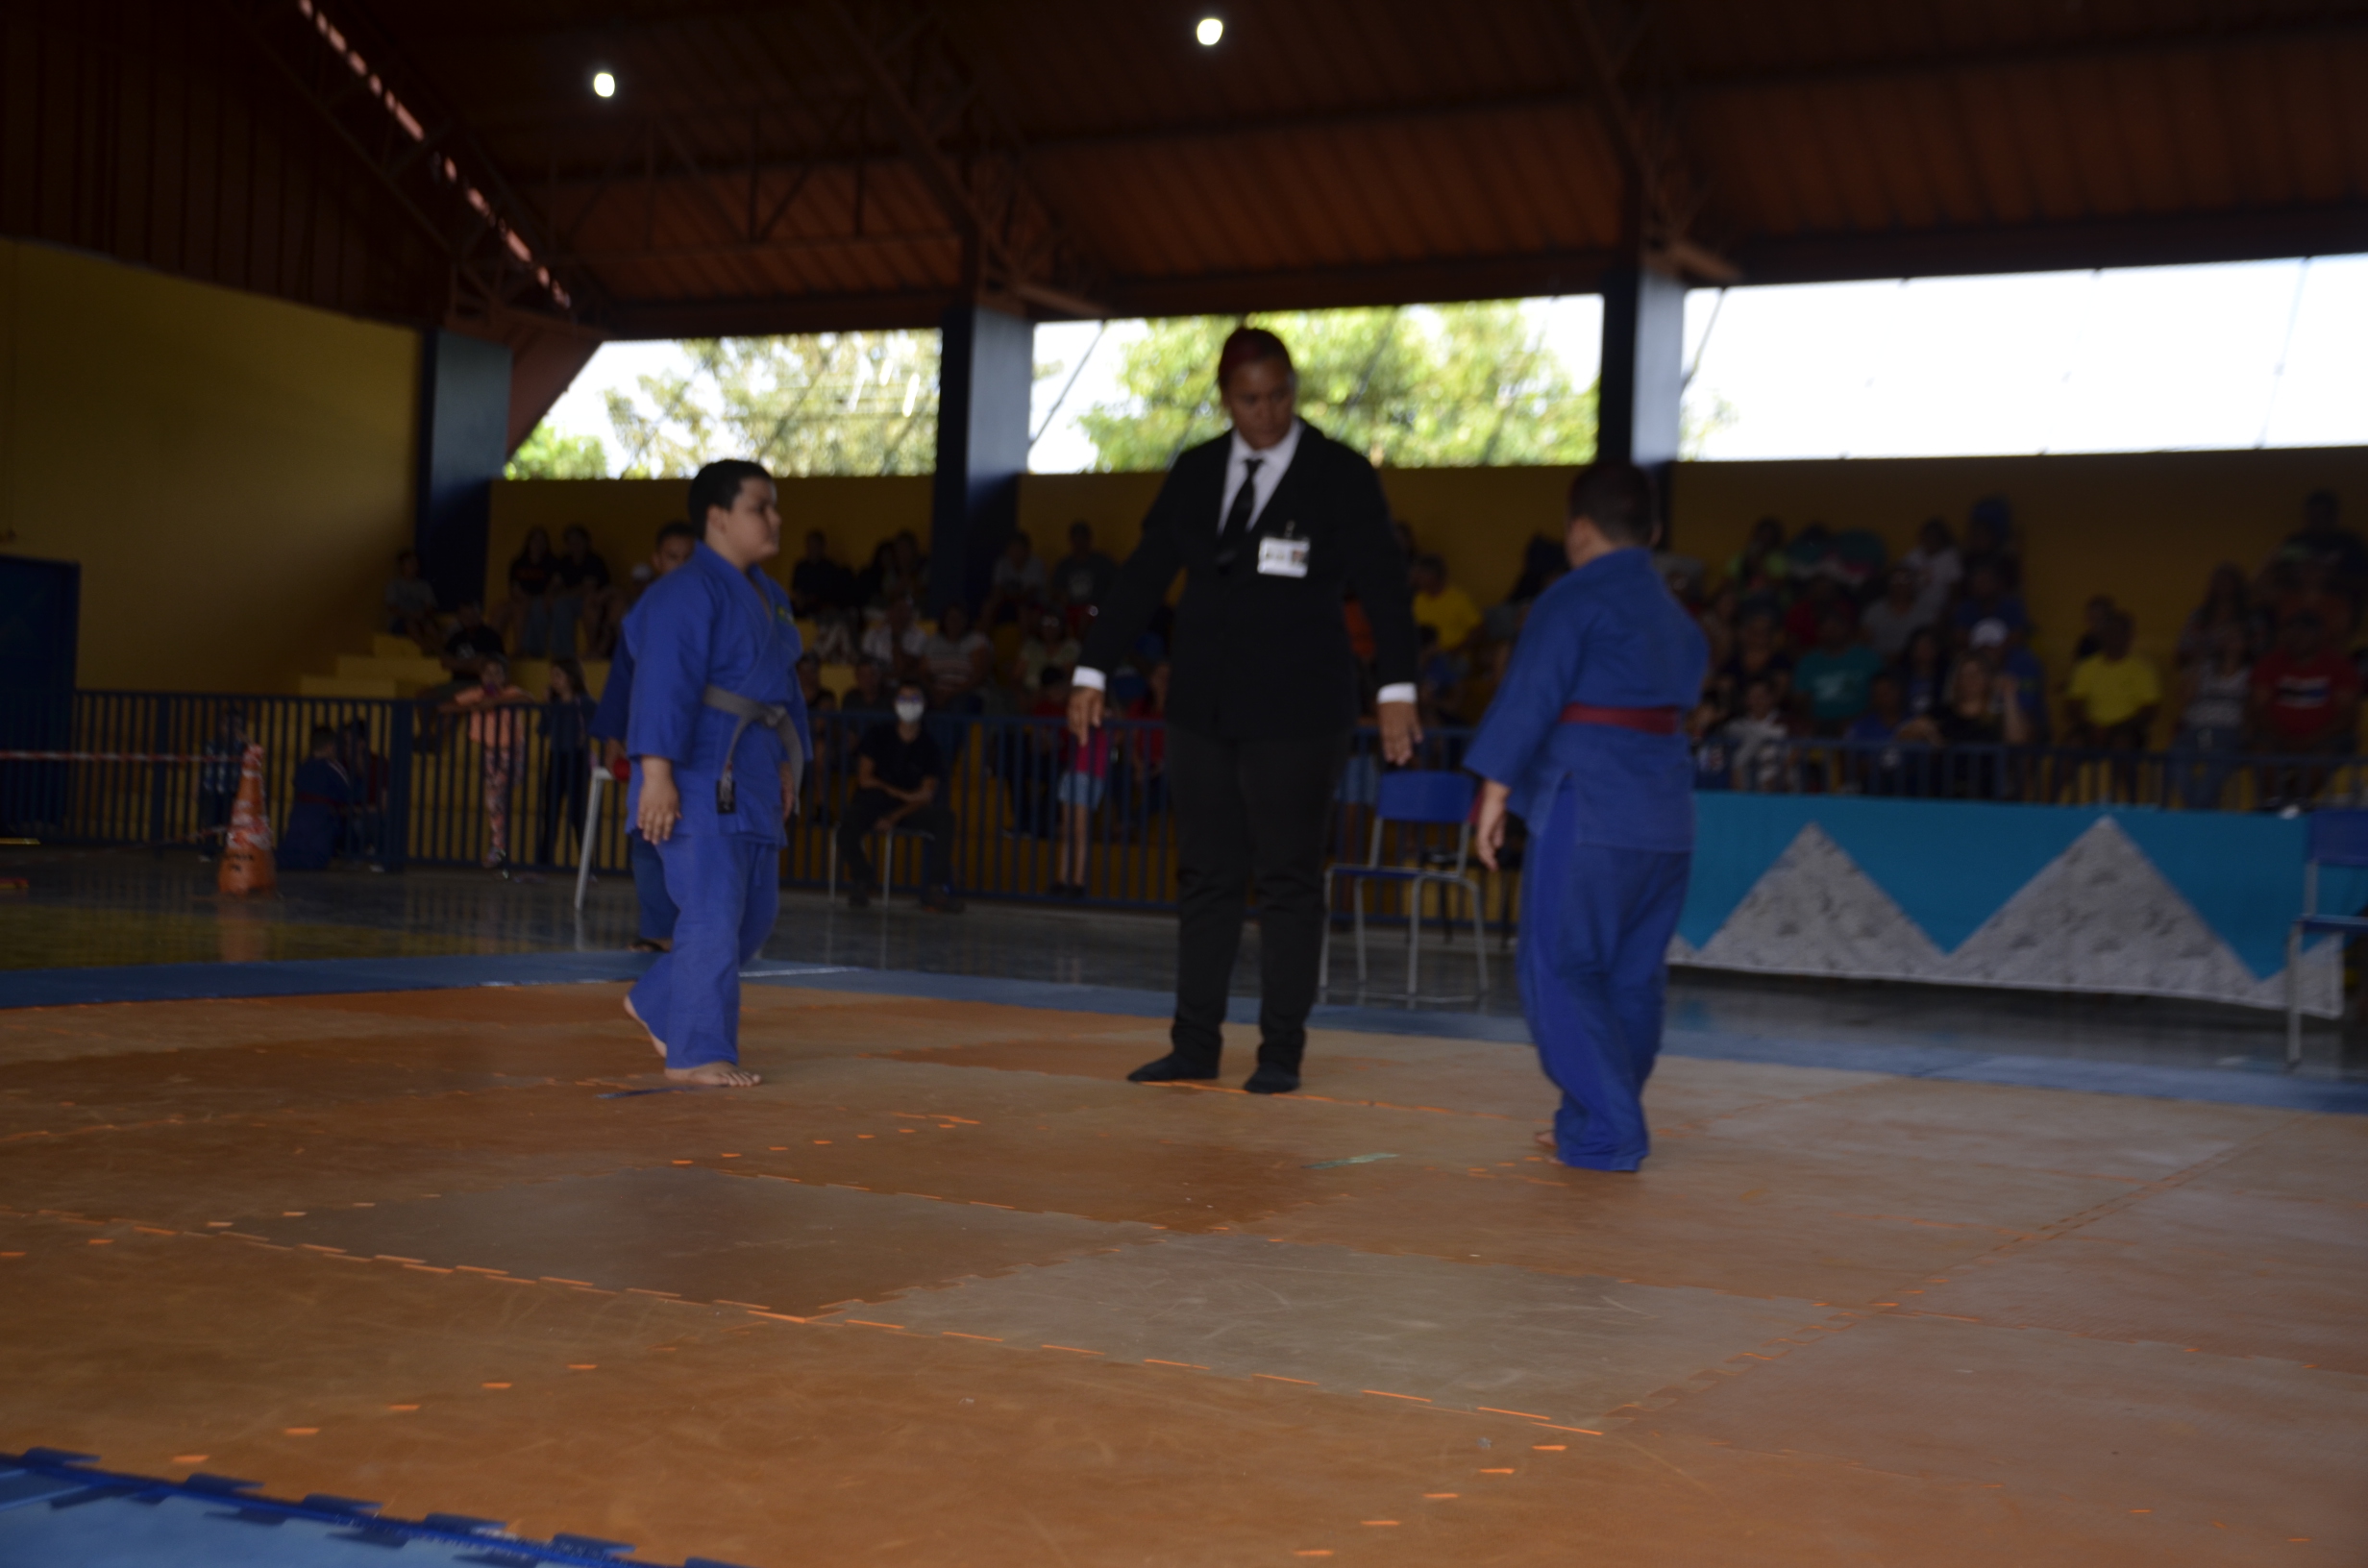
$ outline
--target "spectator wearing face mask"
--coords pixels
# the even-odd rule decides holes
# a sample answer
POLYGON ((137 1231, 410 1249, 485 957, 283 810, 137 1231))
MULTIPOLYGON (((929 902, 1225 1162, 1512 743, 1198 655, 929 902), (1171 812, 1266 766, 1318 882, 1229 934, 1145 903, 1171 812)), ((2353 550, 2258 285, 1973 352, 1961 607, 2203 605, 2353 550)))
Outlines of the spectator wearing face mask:
POLYGON ((922 723, 927 710, 926 693, 919 681, 906 680, 896 689, 894 724, 876 724, 865 734, 856 750, 856 788, 838 829, 839 851, 850 880, 849 898, 851 908, 868 908, 876 874, 866 846, 869 836, 882 827, 925 834, 921 905, 941 913, 959 913, 963 906, 950 888, 950 859, 956 828, 953 813, 942 803, 946 772, 941 751, 922 723))

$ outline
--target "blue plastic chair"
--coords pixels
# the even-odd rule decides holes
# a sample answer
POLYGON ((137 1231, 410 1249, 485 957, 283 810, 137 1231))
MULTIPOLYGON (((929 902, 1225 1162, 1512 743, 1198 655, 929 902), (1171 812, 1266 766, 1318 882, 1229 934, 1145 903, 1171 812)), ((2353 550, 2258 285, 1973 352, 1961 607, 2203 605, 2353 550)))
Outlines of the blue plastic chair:
POLYGON ((2368 917, 2318 913, 2319 870, 2322 866, 2349 869, 2368 869, 2368 809, 2324 809, 2309 815, 2303 911, 2290 926, 2286 947, 2287 1069, 2291 1070, 2300 1065, 2302 1041, 2300 977, 2299 968, 2305 935, 2314 933, 2334 934, 2339 940, 2368 934, 2368 917))
MULTIPOLYGON (((1418 1002, 1422 889, 1427 886, 1462 891, 1470 909, 1480 996, 1488 988, 1481 884, 1467 872, 1471 842, 1471 818, 1476 783, 1468 772, 1440 771, 1408 771, 1383 773, 1378 780, 1368 861, 1365 865, 1334 865, 1326 869, 1324 883, 1324 927, 1319 965, 1325 992, 1329 990, 1329 947, 1335 877, 1354 885, 1353 919, 1358 981, 1368 978, 1365 922, 1367 886, 1375 882, 1399 884, 1410 889, 1406 1002, 1418 1002), (1453 857, 1418 853, 1416 865, 1384 865, 1382 859, 1384 829, 1391 822, 1416 826, 1454 826, 1458 833, 1453 857)), ((1435 997, 1428 1000, 1454 1001, 1464 997, 1435 997)))

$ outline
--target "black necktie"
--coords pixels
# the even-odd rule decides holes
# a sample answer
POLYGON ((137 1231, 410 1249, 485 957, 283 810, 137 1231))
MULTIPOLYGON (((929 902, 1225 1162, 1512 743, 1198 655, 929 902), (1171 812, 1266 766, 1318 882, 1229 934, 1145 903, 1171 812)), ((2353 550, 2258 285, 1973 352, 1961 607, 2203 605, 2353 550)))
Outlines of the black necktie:
POLYGON ((1264 459, 1252 456, 1245 459, 1245 477, 1227 511, 1220 534, 1216 564, 1221 574, 1229 571, 1249 529, 1256 503, 1255 476, 1264 459))

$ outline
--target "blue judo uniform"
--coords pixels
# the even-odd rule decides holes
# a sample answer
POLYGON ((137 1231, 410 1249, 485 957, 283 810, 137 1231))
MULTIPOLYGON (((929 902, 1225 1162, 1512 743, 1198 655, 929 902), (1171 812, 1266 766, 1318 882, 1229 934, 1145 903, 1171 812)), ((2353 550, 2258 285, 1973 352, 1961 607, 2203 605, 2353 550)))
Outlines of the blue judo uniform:
POLYGON ((636 762, 628 809, 636 819, 644 779, 637 759, 656 755, 672 761, 682 818, 657 851, 668 894, 678 910, 672 949, 653 965, 630 993, 634 1010, 665 1046, 671 1069, 737 1061, 740 967, 759 951, 777 915, 778 857, 784 840, 779 765, 786 759, 780 738, 760 724, 747 726, 733 750, 734 717, 702 703, 708 685, 788 711, 811 757, 809 723, 794 669, 802 648, 788 598, 762 574, 744 575, 702 542, 686 564, 652 586, 625 621, 622 637, 632 667, 626 747, 636 762), (716 790, 729 749, 737 795, 732 812, 719 812, 716 790))
POLYGON ((1686 895, 1693 839, 1692 768, 1682 728, 1663 735, 1613 723, 1563 721, 1573 703, 1600 710, 1663 710, 1680 721, 1698 697, 1708 659, 1706 638, 1662 583, 1646 550, 1622 548, 1563 577, 1534 602, 1506 676, 1464 761, 1467 768, 1512 790, 1510 807, 1529 824, 1518 962, 1523 1008, 1545 1072, 1564 1094, 1554 1124, 1559 1156, 1566 1164, 1605 1170, 1636 1170, 1650 1146, 1640 1096, 1661 1046, 1668 946, 1686 895))
MULTIPOLYGON (((671 942, 678 915, 677 907, 666 890, 662 862, 656 848, 629 824, 627 837, 629 863, 639 906, 637 936, 647 942, 671 942)), ((626 742, 634 667, 629 643, 621 636, 614 650, 607 680, 588 733, 593 740, 626 742)))

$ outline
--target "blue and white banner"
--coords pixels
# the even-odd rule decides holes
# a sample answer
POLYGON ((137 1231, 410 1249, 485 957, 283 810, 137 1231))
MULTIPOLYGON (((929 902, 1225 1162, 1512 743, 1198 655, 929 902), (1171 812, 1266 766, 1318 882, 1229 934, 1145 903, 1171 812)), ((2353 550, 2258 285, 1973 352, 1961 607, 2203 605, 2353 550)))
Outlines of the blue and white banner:
MULTIPOLYGON (((2178 997, 2282 1009, 2286 931, 2303 905, 2307 823, 2270 816, 1823 796, 1705 793, 1697 796, 1700 825, 1690 895, 1670 955, 1672 964, 1758 972, 2178 997)), ((2341 1009, 2339 947, 2329 941, 2305 950, 2300 975, 2305 1011, 2328 1018, 2341 1009)), ((2327 870, 2321 876, 2319 909, 2349 914, 2368 904, 2368 872, 2327 870)))

